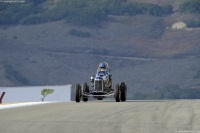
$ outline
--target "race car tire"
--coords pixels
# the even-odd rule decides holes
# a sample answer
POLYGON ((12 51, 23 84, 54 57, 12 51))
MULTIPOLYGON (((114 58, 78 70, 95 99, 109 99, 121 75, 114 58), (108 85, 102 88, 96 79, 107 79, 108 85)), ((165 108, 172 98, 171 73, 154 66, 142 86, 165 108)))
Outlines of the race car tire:
POLYGON ((76 102, 80 102, 81 94, 81 88, 80 84, 76 84, 75 91, 75 98, 76 102))
POLYGON ((121 98, 121 101, 124 101, 122 102, 126 101, 127 93, 127 87, 125 83, 126 82, 122 82, 120 85, 120 89, 121 93, 120 92, 121 97, 120 95, 121 98))
MULTIPOLYGON (((85 83, 82 85, 83 93, 87 92, 88 94, 89 90, 89 85, 88 87, 87 83, 85 83)), ((88 97, 86 96, 82 96, 82 100, 85 102, 89 101, 88 100, 88 97)))
POLYGON ((115 90, 114 94, 115 92, 115 98, 116 102, 120 102, 120 88, 119 84, 116 84, 115 90))

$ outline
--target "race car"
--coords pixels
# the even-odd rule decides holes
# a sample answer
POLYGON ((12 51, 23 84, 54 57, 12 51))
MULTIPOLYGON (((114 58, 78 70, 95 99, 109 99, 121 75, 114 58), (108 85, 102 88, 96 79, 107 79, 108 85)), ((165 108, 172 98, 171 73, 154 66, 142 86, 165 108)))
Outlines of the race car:
POLYGON ((92 97, 99 100, 103 100, 105 98, 110 97, 114 97, 116 102, 125 101, 126 101, 127 93, 127 87, 124 81, 119 84, 116 84, 114 89, 112 89, 112 79, 111 70, 106 62, 101 62, 98 67, 96 75, 91 76, 90 81, 90 85, 92 88, 93 89, 89 89, 89 85, 86 83, 81 84, 83 85, 77 84, 76 83, 75 90, 75 98, 76 102, 80 102, 82 97, 82 101, 87 102, 89 97, 92 97))

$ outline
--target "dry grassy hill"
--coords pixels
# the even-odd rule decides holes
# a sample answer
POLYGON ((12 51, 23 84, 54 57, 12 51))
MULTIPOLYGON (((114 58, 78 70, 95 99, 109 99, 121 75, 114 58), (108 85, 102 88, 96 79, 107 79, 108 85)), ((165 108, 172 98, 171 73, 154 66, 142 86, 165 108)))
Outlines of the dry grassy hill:
MULTIPOLYGON (((114 84, 125 80, 128 85, 129 90, 128 97, 132 99, 135 92, 149 92, 157 88, 161 88, 166 85, 175 84, 179 86, 183 89, 188 89, 199 84, 199 78, 194 78, 200 69, 199 55, 200 47, 199 42, 200 28, 194 28, 172 29, 171 26, 175 23, 195 19, 200 19, 200 15, 194 14, 181 14, 175 11, 172 15, 157 17, 146 15, 139 15, 130 17, 116 16, 109 16, 108 20, 104 22, 100 25, 95 27, 82 27, 69 25, 62 21, 51 22, 43 24, 23 26, 22 25, 8 26, 1 26, 0 31, 0 80, 0 86, 7 86, 42 85, 74 84, 89 81, 89 77, 95 73, 98 63, 102 61, 107 61, 113 70, 113 78, 114 84), (84 32, 90 33, 91 36, 85 38, 70 35, 68 31, 75 29, 84 32)), ((152 3, 163 4, 171 4, 176 8, 181 1, 179 0, 174 1, 170 0, 151 0, 152 3)), ((133 0, 131 1, 146 2, 146 0, 133 0)))

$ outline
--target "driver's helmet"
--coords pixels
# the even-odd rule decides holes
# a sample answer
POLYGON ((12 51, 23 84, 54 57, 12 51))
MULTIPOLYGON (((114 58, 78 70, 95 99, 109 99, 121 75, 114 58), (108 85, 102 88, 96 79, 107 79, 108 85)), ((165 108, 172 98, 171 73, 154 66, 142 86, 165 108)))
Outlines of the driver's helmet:
POLYGON ((106 71, 106 67, 105 63, 100 63, 98 68, 100 69, 98 70, 105 71, 106 71))

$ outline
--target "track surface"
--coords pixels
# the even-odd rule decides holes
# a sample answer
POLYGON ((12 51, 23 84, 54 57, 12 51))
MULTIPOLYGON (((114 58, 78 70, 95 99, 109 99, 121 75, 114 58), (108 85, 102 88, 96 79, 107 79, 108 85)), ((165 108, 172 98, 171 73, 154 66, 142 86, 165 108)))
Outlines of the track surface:
POLYGON ((200 133, 200 100, 168 100, 166 101, 132 101, 116 103, 117 102, 103 101, 99 101, 83 103, 84 102, 77 103, 73 102, 65 103, 52 103, 41 105, 36 105, 32 106, 7 109, 0 110, 0 132, 3 133, 71 133, 137 133, 200 133))

